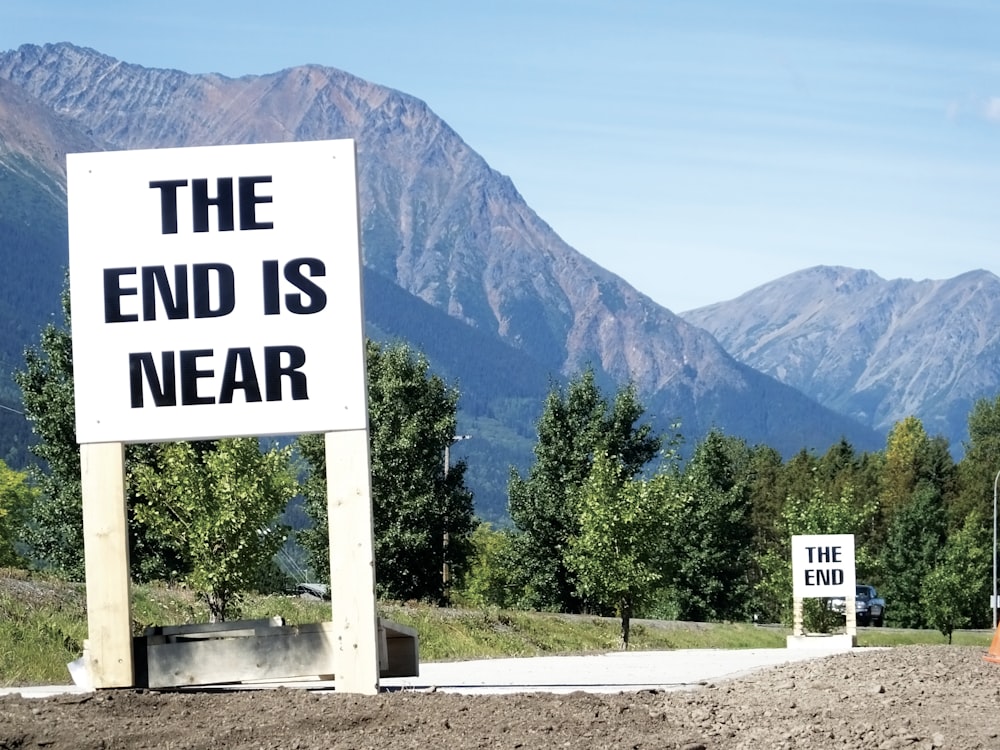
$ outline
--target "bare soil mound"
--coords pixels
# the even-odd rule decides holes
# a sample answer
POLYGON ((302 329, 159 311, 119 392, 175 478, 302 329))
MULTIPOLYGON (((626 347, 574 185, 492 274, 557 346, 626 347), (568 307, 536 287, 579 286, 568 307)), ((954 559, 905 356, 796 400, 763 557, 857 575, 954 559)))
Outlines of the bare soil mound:
POLYGON ((434 750, 473 748, 644 748, 696 750, 834 748, 952 748, 964 750, 1000 748, 1000 666, 983 661, 983 648, 921 646, 869 651, 862 649, 821 659, 784 665, 694 690, 603 695, 582 693, 473 696, 445 693, 389 692, 369 697, 291 689, 244 691, 163 692, 122 690, 40 699, 0 697, 0 749, 223 748, 430 748, 434 750))

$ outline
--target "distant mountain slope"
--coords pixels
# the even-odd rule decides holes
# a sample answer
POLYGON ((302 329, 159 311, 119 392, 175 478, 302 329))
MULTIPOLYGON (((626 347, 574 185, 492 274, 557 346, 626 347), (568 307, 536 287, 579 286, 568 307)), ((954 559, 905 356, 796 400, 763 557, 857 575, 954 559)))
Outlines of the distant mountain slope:
POLYGON ((474 439, 457 443, 451 452, 455 459, 467 457, 467 481, 476 492, 476 510, 482 519, 501 523, 507 518, 506 485, 510 465, 526 471, 535 439, 535 425, 554 375, 529 357, 489 334, 467 325, 405 291, 373 270, 366 267, 364 274, 366 334, 379 341, 406 341, 426 355, 437 374, 460 389, 460 431, 474 439))
POLYGON ((3 269, 0 275, 0 376, 0 433, 7 437, 0 447, 0 459, 18 466, 28 460, 26 449, 31 433, 17 412, 20 407, 20 394, 10 373, 23 364, 22 354, 25 344, 36 341, 40 329, 59 308, 59 296, 66 264, 66 215, 64 162, 67 151, 95 150, 100 147, 73 122, 57 115, 19 87, 0 78, 0 259, 3 269))
MULTIPOLYGON (((520 354, 534 371, 566 376, 592 364, 606 386, 634 380, 658 427, 665 429, 674 418, 681 417, 685 434, 693 441, 712 425, 788 452, 804 447, 825 448, 844 435, 863 448, 880 443, 877 434, 823 408, 801 394, 735 362, 705 331, 691 326, 571 248, 529 208, 508 178, 496 172, 420 100, 331 68, 307 65, 263 76, 227 77, 147 69, 67 44, 23 47, 0 54, 0 78, 10 81, 113 149, 352 137, 358 144, 363 255, 368 269, 460 323, 520 354)), ((446 352, 488 368, 482 337, 473 350, 446 352)), ((465 394, 470 404, 497 401, 470 390, 465 394)))
MULTIPOLYGON (((58 295, 66 262, 65 153, 69 150, 93 150, 98 147, 77 125, 57 115, 18 87, 0 78, 0 245, 3 249, 3 272, 0 276, 0 318, 8 329, 17 328, 20 336, 33 334, 58 306, 58 295)), ((20 357, 20 351, 0 348, 0 358, 20 357)))
POLYGON ((803 270, 756 288, 735 299, 684 313, 683 318, 711 332, 732 355, 749 365, 807 393, 825 405, 882 431, 910 414, 920 417, 929 433, 946 435, 956 449, 966 437, 967 415, 977 397, 995 397, 1000 390, 1000 279, 986 271, 972 271, 951 279, 936 281, 886 280, 869 271, 823 266, 803 270))

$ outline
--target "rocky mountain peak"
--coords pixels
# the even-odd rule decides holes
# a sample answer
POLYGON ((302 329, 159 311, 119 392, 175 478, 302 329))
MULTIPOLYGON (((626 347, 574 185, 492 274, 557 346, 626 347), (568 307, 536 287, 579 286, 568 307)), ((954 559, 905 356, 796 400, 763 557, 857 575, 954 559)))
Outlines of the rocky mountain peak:
POLYGON ((1000 332, 995 324, 1000 314, 1000 279, 985 270, 972 271, 948 280, 886 280, 870 271, 831 267, 816 267, 794 273, 750 291, 736 299, 685 313, 685 319, 712 332, 727 350, 742 361, 814 396, 822 403, 883 431, 909 415, 921 416, 929 433, 945 435, 956 448, 964 440, 968 413, 976 398, 993 397, 1000 374, 1000 332))
POLYGON ((306 65, 266 75, 235 78, 142 68, 72 44, 55 44, 0 53, 0 77, 109 148, 126 149, 353 137, 357 145, 363 254, 367 268, 427 304, 531 360, 553 376, 570 375, 592 365, 607 385, 634 381, 642 398, 664 428, 680 416, 692 439, 712 425, 788 452, 807 446, 824 448, 847 434, 862 448, 876 443, 874 434, 818 407, 798 393, 734 361, 707 332, 682 320, 566 244, 525 202, 509 178, 496 172, 421 100, 329 67, 306 65))

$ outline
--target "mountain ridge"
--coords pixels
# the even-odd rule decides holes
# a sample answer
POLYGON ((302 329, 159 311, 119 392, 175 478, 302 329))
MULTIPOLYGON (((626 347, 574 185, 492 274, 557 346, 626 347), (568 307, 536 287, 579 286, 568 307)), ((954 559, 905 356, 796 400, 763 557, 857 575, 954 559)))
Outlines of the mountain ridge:
POLYGON ((826 405, 883 431, 910 414, 921 417, 929 433, 945 435, 956 448, 964 440, 967 414, 976 399, 994 396, 1000 372, 1000 333, 994 325, 1000 318, 1000 278, 980 268, 945 280, 884 279, 873 272, 836 266, 816 266, 781 277, 730 300, 683 313, 685 319, 710 331, 737 359, 809 394, 826 405))
MULTIPOLYGON (((814 402, 793 389, 734 360, 709 333, 688 323, 573 249, 527 205, 509 177, 496 172, 418 98, 373 84, 334 68, 306 64, 263 76, 229 77, 144 68, 62 42, 57 45, 27 45, 0 54, 0 79, 13 83, 102 148, 126 149, 354 137, 358 150, 360 219, 365 267, 415 297, 533 362, 534 372, 566 377, 593 365, 603 386, 634 381, 648 412, 664 431, 678 416, 692 440, 713 426, 790 453, 802 448, 823 449, 847 435, 861 450, 879 447, 882 436, 814 402)), ((445 369, 455 372, 464 367, 456 351, 445 369)))

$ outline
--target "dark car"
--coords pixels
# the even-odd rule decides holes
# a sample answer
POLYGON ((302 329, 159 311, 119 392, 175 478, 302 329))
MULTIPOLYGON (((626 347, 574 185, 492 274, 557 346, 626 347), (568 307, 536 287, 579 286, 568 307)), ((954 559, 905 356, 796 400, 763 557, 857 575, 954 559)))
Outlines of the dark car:
MULTIPOLYGON (((886 604, 884 599, 879 597, 874 586, 859 583, 856 587, 855 609, 856 615, 856 624, 863 626, 873 625, 880 628, 884 623, 886 604)), ((846 610, 846 603, 844 598, 833 598, 829 604, 834 611, 844 615, 846 610)))

